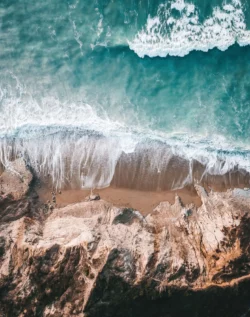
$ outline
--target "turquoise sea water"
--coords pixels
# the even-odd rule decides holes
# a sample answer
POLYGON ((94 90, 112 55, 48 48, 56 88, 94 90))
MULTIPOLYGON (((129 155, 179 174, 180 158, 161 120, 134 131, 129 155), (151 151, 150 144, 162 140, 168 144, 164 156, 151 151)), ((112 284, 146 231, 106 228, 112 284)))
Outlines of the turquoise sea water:
POLYGON ((204 173, 223 174, 236 168, 250 171, 250 42, 250 3, 246 0, 208 0, 185 1, 181 0, 122 0, 70 1, 48 0, 43 1, 17 0, 3 0, 0 4, 0 109, 1 162, 7 166, 13 152, 26 156, 33 168, 39 173, 50 173, 58 186, 77 177, 77 186, 88 187, 100 187, 109 185, 118 169, 126 168, 133 170, 132 178, 148 178, 152 173, 163 179, 168 169, 172 169, 171 158, 176 156, 185 161, 185 175, 175 180, 172 187, 180 187, 193 180, 192 171, 194 160, 204 165, 204 173))

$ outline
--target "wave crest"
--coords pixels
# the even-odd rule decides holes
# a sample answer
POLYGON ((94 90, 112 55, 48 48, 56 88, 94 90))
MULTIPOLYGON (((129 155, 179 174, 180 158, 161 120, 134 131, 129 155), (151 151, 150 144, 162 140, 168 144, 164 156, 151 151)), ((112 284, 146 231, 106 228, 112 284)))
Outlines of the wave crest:
POLYGON ((250 150, 245 150, 232 148, 224 149, 216 148, 209 140, 191 141, 185 141, 182 136, 162 139, 147 135, 130 134, 120 131, 113 131, 109 136, 95 131, 86 130, 82 127, 56 126, 28 126, 19 127, 12 135, 0 135, 0 167, 10 168, 12 159, 19 157, 24 157, 26 161, 43 182, 50 184, 56 188, 103 188, 112 184, 118 187, 131 188, 136 188, 140 190, 166 190, 182 188, 188 185, 205 181, 211 176, 219 177, 230 186, 234 184, 231 175, 238 173, 234 179, 237 183, 249 182, 249 177, 245 178, 250 172, 250 150))
POLYGON ((133 41, 129 42, 130 49, 135 51, 139 57, 145 57, 145 55, 152 57, 161 56, 159 57, 174 56, 178 56, 182 57, 188 54, 193 50, 197 50, 206 52, 210 49, 217 48, 223 51, 237 42, 241 46, 250 45, 250 31, 246 29, 245 17, 242 4, 239 0, 234 0, 229 4, 225 4, 221 7, 217 7, 213 8, 212 14, 202 22, 201 21, 199 10, 194 4, 188 3, 183 0, 175 0, 160 5, 158 8, 157 16, 153 17, 148 17, 146 25, 136 36, 133 41))

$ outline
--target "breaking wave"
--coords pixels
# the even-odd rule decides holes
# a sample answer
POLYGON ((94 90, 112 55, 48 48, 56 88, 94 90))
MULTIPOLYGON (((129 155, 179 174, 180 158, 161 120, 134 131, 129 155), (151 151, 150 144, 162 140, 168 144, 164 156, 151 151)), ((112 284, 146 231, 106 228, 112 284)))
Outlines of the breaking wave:
POLYGON ((199 10, 194 4, 180 0, 173 1, 169 1, 165 4, 161 4, 158 8, 157 15, 153 17, 149 16, 146 25, 136 36, 129 44, 130 49, 135 51, 139 57, 149 56, 150 57, 157 57, 155 56, 165 57, 169 55, 182 57, 195 50, 206 52, 211 49, 216 48, 223 51, 237 42, 241 46, 250 45, 250 32, 246 26, 245 17, 242 3, 238 0, 234 0, 229 4, 225 4, 220 7, 214 7, 211 15, 202 21, 199 10))
POLYGON ((250 171, 250 150, 216 147, 214 143, 208 140, 185 140, 185 137, 175 135, 164 138, 137 132, 131 133, 123 130, 98 132, 93 130, 87 130, 79 126, 37 126, 27 125, 18 128, 9 135, 2 135, 0 139, 0 162, 5 168, 9 168, 14 157, 24 157, 36 174, 47 183, 49 178, 53 186, 57 188, 63 188, 68 186, 72 188, 102 188, 113 184, 117 186, 147 190, 165 190, 181 188, 187 185, 202 182, 208 175, 222 176, 228 173, 240 171, 244 174, 250 171))

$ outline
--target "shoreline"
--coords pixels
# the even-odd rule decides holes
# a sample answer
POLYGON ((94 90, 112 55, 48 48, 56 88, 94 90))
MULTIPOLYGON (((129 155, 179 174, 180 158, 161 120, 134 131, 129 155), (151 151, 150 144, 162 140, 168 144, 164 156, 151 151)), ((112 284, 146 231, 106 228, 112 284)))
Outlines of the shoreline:
POLYGON ((250 224, 250 190, 229 190, 222 192, 208 191, 200 185, 195 186, 195 192, 190 188, 174 192, 142 192, 130 189, 106 188, 99 191, 100 199, 84 199, 91 191, 67 190, 54 194, 54 190, 39 186, 38 182, 23 160, 13 162, 16 172, 6 169, 0 177, 0 289, 3 295, 0 299, 0 316, 41 316, 50 317, 56 315, 84 317, 125 317, 129 315, 133 317, 159 317, 164 310, 170 316, 197 315, 207 317, 216 316, 240 317, 249 309, 250 253, 249 246, 250 224), (217 301, 213 300, 216 295, 223 311, 219 311, 217 301), (190 203, 197 202, 196 193, 200 200, 200 207, 190 203), (44 203, 41 199, 45 200, 52 197, 52 203, 44 203), (233 307, 227 306, 229 297, 233 307), (203 311, 208 304, 210 309, 203 311), (130 206, 139 210, 128 209, 130 206))
MULTIPOLYGON (((168 202, 174 205, 176 196, 180 198, 184 207, 192 204, 195 208, 199 208, 202 203, 200 196, 197 192, 194 184, 190 184, 182 188, 178 189, 151 190, 146 186, 142 188, 119 186, 114 185, 114 180, 112 181, 110 186, 98 189, 94 188, 93 190, 89 189, 71 188, 69 184, 66 188, 58 189, 54 189, 49 176, 46 181, 45 181, 36 177, 36 181, 35 188, 42 203, 47 204, 48 202, 52 202, 54 195, 56 201, 54 204, 55 208, 62 208, 68 205, 83 202, 92 194, 99 195, 101 199, 106 201, 118 207, 130 208, 137 210, 145 216, 154 211, 155 208, 162 202, 168 202)), ((197 183, 197 185, 202 186, 207 193, 224 193, 229 190, 250 188, 249 181, 247 175, 243 175, 237 171, 236 172, 228 173, 222 176, 220 175, 207 175, 202 183, 197 183)), ((123 178, 127 178, 127 169, 126 171, 118 174, 123 178)), ((172 179, 166 179, 165 183, 170 183, 172 179)))
POLYGON ((88 133, 70 134, 56 131, 52 134, 34 139, 17 138, 9 139, 2 139, 0 143, 2 154, 0 158, 0 175, 1 173, 1 165, 8 166, 17 158, 22 157, 41 181, 54 188, 62 189, 73 188, 105 188, 109 186, 116 188, 128 188, 142 191, 163 192, 200 184, 201 186, 218 190, 237 187, 247 187, 250 183, 250 174, 248 170, 248 157, 250 152, 243 155, 224 151, 200 152, 198 148, 190 144, 191 148, 184 146, 167 144, 160 141, 143 141, 131 144, 128 147, 127 139, 109 137, 88 133))
MULTIPOLYGON (((141 212, 145 216, 151 212, 162 202, 169 202, 170 204, 174 204, 176 195, 180 197, 184 205, 188 205, 192 204, 198 208, 201 204, 201 200, 194 188, 189 190, 186 188, 180 190, 170 191, 161 191, 157 192, 149 191, 143 191, 132 189, 110 187, 93 191, 93 194, 99 194, 102 199, 118 207, 123 207, 135 209, 141 212)), ((56 193, 56 208, 63 208, 70 204, 73 204, 85 201, 87 197, 91 194, 91 190, 71 189, 63 190, 56 193)), ((43 187, 37 190, 40 200, 45 203, 52 200, 52 191, 43 187)))

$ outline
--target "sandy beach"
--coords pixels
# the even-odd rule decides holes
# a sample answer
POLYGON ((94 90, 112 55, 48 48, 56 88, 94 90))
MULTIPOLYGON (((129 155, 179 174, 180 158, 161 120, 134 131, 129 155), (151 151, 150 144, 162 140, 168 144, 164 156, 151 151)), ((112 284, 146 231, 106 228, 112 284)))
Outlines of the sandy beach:
MULTIPOLYGON (((193 204, 197 207, 201 206, 201 201, 199 197, 194 189, 184 189, 173 191, 163 191, 159 192, 145 191, 141 191, 137 190, 120 188, 109 187, 107 188, 93 191, 94 194, 99 194, 102 199, 115 205, 121 207, 126 207, 135 209, 140 211, 144 215, 146 215, 154 210, 155 207, 159 205, 160 202, 167 201, 173 204, 175 200, 175 196, 178 195, 181 199, 184 205, 193 204)), ((68 189, 66 190, 58 191, 56 195, 56 206, 59 208, 64 207, 71 204, 84 201, 86 197, 90 195, 91 191, 89 190, 76 190, 68 189)), ((38 191, 39 196, 42 201, 47 202, 49 199, 51 202, 52 195, 51 191, 45 188, 39 188, 38 191)))
MULTIPOLYGON (((200 197, 197 193, 194 185, 192 184, 179 189, 175 189, 151 190, 149 179, 144 182, 143 179, 137 181, 136 186, 126 181, 130 171, 125 169, 124 171, 119 173, 121 185, 115 185, 117 174, 115 174, 110 186, 102 189, 93 189, 92 194, 99 194, 101 198, 117 206, 133 208, 145 215, 153 211, 155 207, 159 205, 159 203, 167 201, 172 204, 174 203, 176 195, 180 197, 184 205, 194 204, 196 207, 200 207, 201 203, 200 197)), ((50 177, 45 178, 45 179, 38 181, 37 191, 40 199, 45 203, 52 200, 52 192, 56 194, 56 207, 60 208, 72 204, 84 201, 91 194, 91 190, 89 189, 72 188, 70 183, 66 188, 58 189, 53 188, 50 177)), ((233 171, 224 175, 205 175, 201 182, 196 183, 204 187, 207 192, 224 192, 229 189, 238 188, 244 188, 249 187, 249 174, 243 171, 233 171)), ((164 180, 165 186, 162 188, 171 188, 171 184, 173 181, 173 174, 165 177, 164 180)), ((152 175, 152 183, 156 183, 157 175, 152 175)), ((196 174, 200 172, 198 167, 194 172, 196 174)))

